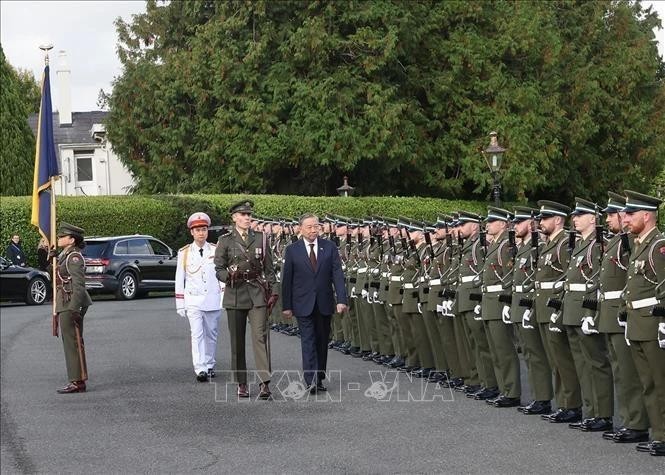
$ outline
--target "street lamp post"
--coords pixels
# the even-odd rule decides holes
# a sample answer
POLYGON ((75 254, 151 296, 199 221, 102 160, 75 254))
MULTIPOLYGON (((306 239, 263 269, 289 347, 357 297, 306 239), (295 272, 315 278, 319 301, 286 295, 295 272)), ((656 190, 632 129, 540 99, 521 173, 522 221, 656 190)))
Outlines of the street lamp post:
POLYGON ((349 186, 348 181, 348 176, 344 176, 343 179, 344 182, 343 185, 337 188, 337 191, 340 197, 348 197, 352 195, 354 190, 354 187, 349 186))
POLYGON ((501 204, 501 185, 499 179, 499 173, 502 163, 503 153, 507 150, 498 144, 497 133, 493 130, 490 134, 490 144, 483 152, 485 160, 492 174, 493 182, 493 190, 492 192, 494 205, 499 208, 501 204))

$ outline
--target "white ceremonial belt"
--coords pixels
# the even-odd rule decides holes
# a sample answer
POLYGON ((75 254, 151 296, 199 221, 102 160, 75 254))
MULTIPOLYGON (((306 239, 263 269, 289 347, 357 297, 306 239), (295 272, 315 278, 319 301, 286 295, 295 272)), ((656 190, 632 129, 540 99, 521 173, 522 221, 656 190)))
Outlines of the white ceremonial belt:
POLYGON ((548 290, 554 289, 554 286, 555 282, 538 282, 537 281, 536 286, 541 289, 548 290))
POLYGON ((390 281, 395 282, 400 282, 402 281, 402 277, 400 276, 391 276, 390 281))
POLYGON ((476 276, 469 275, 471 276, 462 276, 461 278, 461 282, 463 283, 472 282, 475 278, 476 276))
POLYGON ((382 272, 381 275, 381 277, 389 277, 390 275, 390 273, 388 272, 382 272))
POLYGON ((421 283, 426 281, 426 278, 424 277, 420 277, 419 279, 419 283, 420 281, 421 283))
POLYGON ((516 285, 514 288, 514 291, 519 293, 524 292, 524 286, 520 285, 516 285))
POLYGON ((410 283, 405 283, 404 286, 405 289, 414 289, 414 284, 410 283))
POLYGON ((629 307, 635 310, 651 306, 658 304, 658 300, 654 297, 650 297, 652 298, 649 298, 638 300, 633 301, 628 303, 629 307))
POLYGON ((368 269, 367 267, 362 267, 364 268, 359 268, 357 269, 357 273, 366 273, 368 269))
POLYGON ((430 286, 442 285, 441 284, 441 279, 432 279, 434 280, 430 280, 430 286))
POLYGON ((612 300, 621 298, 623 291, 621 290, 617 290, 619 291, 608 291, 603 293, 603 296, 605 300, 612 300))
POLYGON ((567 290, 569 291, 578 292, 584 291, 588 290, 586 284, 573 283, 567 285, 567 290))
POLYGON ((493 285, 485 286, 485 290, 484 291, 489 293, 493 293, 501 291, 503 288, 501 284, 496 284, 498 285, 493 285))

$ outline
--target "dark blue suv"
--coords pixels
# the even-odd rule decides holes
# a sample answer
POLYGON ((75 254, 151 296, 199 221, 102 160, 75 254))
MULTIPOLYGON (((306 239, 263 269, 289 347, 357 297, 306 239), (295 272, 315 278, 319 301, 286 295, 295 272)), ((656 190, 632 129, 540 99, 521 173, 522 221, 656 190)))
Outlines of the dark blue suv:
POLYGON ((90 293, 114 293, 119 300, 130 300, 146 294, 150 291, 174 291, 177 260, 177 253, 161 241, 149 235, 128 235, 109 237, 90 237, 85 240, 85 247, 82 252, 85 258, 86 270, 86 287, 90 293))

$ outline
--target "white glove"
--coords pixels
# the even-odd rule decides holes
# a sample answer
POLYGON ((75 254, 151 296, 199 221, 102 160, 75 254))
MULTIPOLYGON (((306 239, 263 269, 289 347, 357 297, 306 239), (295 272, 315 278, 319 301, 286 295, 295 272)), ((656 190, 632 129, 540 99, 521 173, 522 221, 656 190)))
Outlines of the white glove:
POLYGON ((418 313, 422 314, 423 313, 422 310, 422 306, 420 302, 418 302, 417 305, 418 313))
POLYGON ((357 298, 355 287, 356 286, 352 287, 351 292, 351 298, 357 298))
POLYGON ((559 317, 558 312, 553 312, 550 317, 550 320, 552 324, 556 324, 559 317))
POLYGON ((659 347, 662 349, 665 349, 665 323, 659 323, 658 328, 658 337, 657 335, 659 347))
POLYGON ((595 328, 595 324, 593 320, 593 317, 590 316, 586 316, 582 318, 582 330, 585 335, 587 335, 598 334, 598 330, 595 328))
POLYGON ((623 328, 627 328, 627 321, 621 321, 617 316, 617 322, 619 326, 623 328))
POLYGON ((178 309, 176 310, 178 315, 183 318, 185 318, 187 317, 186 313, 186 309, 182 308, 183 309, 178 309))
POLYGON ((474 318, 474 320, 479 321, 483 320, 482 319, 481 315, 480 317, 481 309, 481 305, 479 304, 474 307, 473 311, 475 315, 474 318))
POLYGON ((379 295, 378 291, 375 291, 372 293, 371 300, 374 304, 375 303, 381 304, 384 303, 379 300, 379 295))
POLYGON ((530 320, 532 312, 532 310, 528 308, 524 311, 522 319, 522 327, 525 329, 532 329, 535 327, 534 326, 530 324, 530 320))
POLYGON ((446 309, 446 315, 451 317, 455 317, 455 316, 452 312, 453 304, 453 300, 448 300, 444 302, 444 305, 446 309))
POLYGON ((437 313, 445 314, 444 313, 444 309, 443 305, 438 304, 437 303, 436 308, 437 313))
POLYGON ((510 306, 506 305, 504 305, 502 311, 502 320, 504 324, 510 324, 512 323, 510 319, 510 306))

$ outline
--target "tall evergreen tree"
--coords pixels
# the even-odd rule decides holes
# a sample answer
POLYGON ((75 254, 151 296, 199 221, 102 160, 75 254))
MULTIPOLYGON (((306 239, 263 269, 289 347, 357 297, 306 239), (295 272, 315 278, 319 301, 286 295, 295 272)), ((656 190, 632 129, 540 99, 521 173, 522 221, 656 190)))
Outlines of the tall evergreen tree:
POLYGON ((33 108, 30 103, 31 99, 24 93, 30 89, 25 87, 30 82, 21 80, 14 69, 7 61, 3 50, 0 45, 0 142, 2 146, 0 150, 0 194, 5 196, 14 195, 29 195, 32 191, 35 147, 35 138, 28 124, 27 119, 33 108))
POLYGON ((569 201, 576 193, 601 200, 607 188, 638 187, 661 170, 665 162, 662 107, 664 67, 652 31, 660 19, 635 1, 564 2, 381 0, 337 2, 293 0, 285 1, 199 1, 147 3, 147 11, 129 23, 118 20, 119 54, 125 69, 113 86, 108 131, 116 151, 139 180, 139 190, 150 192, 276 192, 331 194, 347 173, 363 193, 446 196, 484 196, 492 182, 480 151, 487 145, 489 131, 498 130, 501 143, 509 148, 501 178, 510 198, 535 199, 545 195, 569 201))

